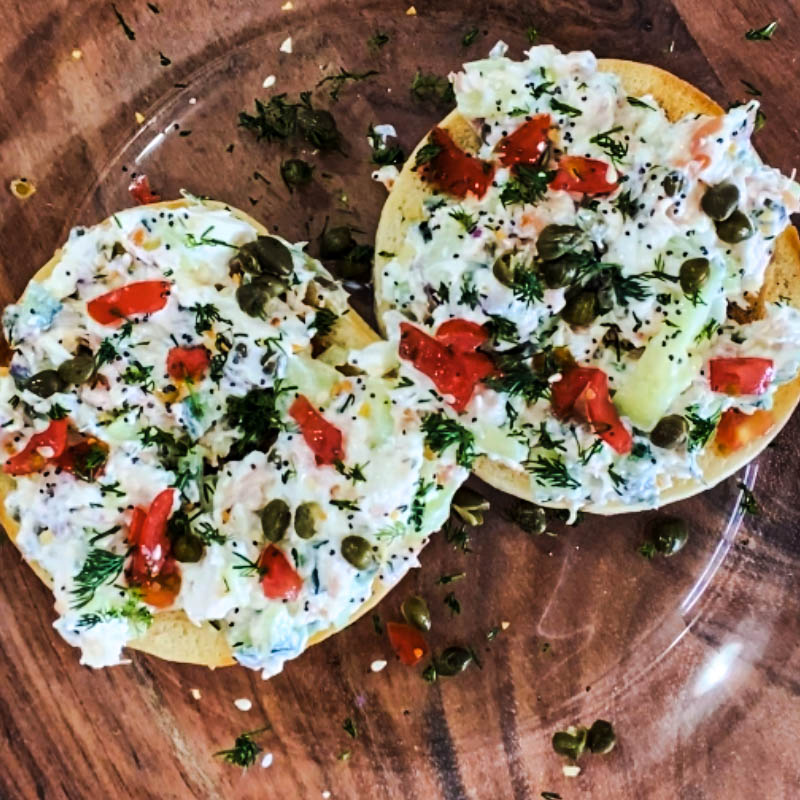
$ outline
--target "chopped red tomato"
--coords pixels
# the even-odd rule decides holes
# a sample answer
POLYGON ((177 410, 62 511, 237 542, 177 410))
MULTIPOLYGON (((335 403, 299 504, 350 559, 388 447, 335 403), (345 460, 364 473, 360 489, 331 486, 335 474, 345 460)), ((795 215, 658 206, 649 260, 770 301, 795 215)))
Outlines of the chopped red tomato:
POLYGON ((22 450, 7 460, 3 466, 3 470, 6 474, 18 476, 41 471, 47 463, 53 459, 57 459, 63 454, 67 444, 68 420, 64 418, 59 420, 53 420, 47 429, 32 436, 22 450))
POLYGON ((265 596, 271 599, 281 599, 292 600, 297 597, 303 584, 302 579, 293 568, 284 554, 279 548, 271 544, 262 552, 258 562, 258 566, 262 572, 261 585, 265 596))
POLYGON ((167 357, 167 374, 175 380, 186 380, 195 381, 202 378, 210 363, 210 354, 206 347, 201 345, 192 347, 174 347, 169 350, 167 357))
POLYGON ((481 199, 492 182, 494 174, 494 166, 475 157, 459 148, 445 129, 435 126, 430 135, 430 144, 439 148, 436 154, 420 168, 420 174, 423 179, 431 183, 439 189, 459 198, 463 198, 470 193, 481 199))
POLYGON ((488 334, 482 325, 468 320, 460 319, 450 319, 441 324, 435 333, 435 338, 444 345, 449 347, 455 352, 471 352, 488 340, 488 334))
POLYGON ((506 166, 511 167, 520 163, 529 165, 537 163, 548 148, 549 144, 548 134, 551 126, 551 118, 548 113, 535 115, 529 120, 525 122, 509 135, 502 138, 494 149, 499 155, 500 161, 506 166))
POLYGON ((770 359, 751 357, 741 358, 714 358, 709 361, 709 378, 712 391, 731 395, 752 395, 763 394, 768 387, 774 374, 774 362, 770 359))
POLYGON ((182 580, 179 566, 173 557, 168 557, 159 574, 156 578, 146 580, 138 587, 141 593, 141 598, 143 602, 160 609, 167 608, 173 604, 180 590, 182 580))
POLYGON ((401 322, 401 336, 399 348, 400 357, 410 361, 420 371, 432 380, 439 392, 453 397, 451 404, 457 411, 463 411, 471 398, 476 386, 493 371, 493 364, 486 354, 474 351, 479 334, 471 327, 472 323, 461 321, 463 328, 459 333, 451 321, 442 325, 439 331, 447 325, 452 325, 444 332, 443 341, 432 337, 410 324, 401 322), (459 350, 452 343, 448 346, 447 341, 458 344, 459 350))
POLYGON ((289 414, 298 424, 304 439, 314 454, 318 465, 331 465, 338 461, 343 461, 345 457, 342 441, 342 434, 336 427, 329 422, 316 410, 305 396, 299 394, 289 409, 289 414))
POLYGON ((601 369, 590 367, 575 367, 564 372, 561 379, 551 384, 551 396, 553 408, 556 415, 563 418, 574 414, 588 422, 592 427, 597 435, 607 443, 619 454, 629 453, 632 448, 632 436, 622 422, 617 411, 610 398, 607 375, 601 369))
POLYGON ((768 432, 774 423, 774 419, 770 411, 759 409, 750 414, 746 414, 736 409, 729 409, 722 414, 716 433, 716 442, 721 452, 726 454, 735 451, 768 432))
POLYGON ((153 203, 160 201, 160 196, 152 191, 149 184, 149 179, 145 174, 141 174, 134 179, 129 185, 128 190, 136 202, 141 205, 153 203))
POLYGON ((575 156, 563 156, 557 163, 557 172, 550 184, 550 188, 572 192, 590 194, 606 194, 614 191, 619 183, 609 183, 607 179, 609 164, 601 160, 575 156))
POLYGON ((136 282, 129 284, 101 295, 88 302, 87 309, 90 316, 97 322, 104 325, 118 325, 126 318, 132 315, 153 313, 163 308, 166 304, 170 291, 170 284, 166 281, 155 280, 136 282))
POLYGON ((136 511, 129 528, 129 539, 134 548, 130 569, 130 576, 133 583, 143 584, 152 579, 158 577, 167 560, 172 545, 167 535, 167 523, 171 514, 175 489, 169 488, 159 493, 154 499, 140 524, 136 511), (134 531, 134 523, 138 529, 134 531))
POLYGON ((76 441, 68 446, 61 455, 52 459, 53 464, 85 481, 94 481, 102 472, 108 457, 108 445, 93 437, 76 437, 76 441))
POLYGON ((402 663, 412 667, 416 664, 428 653, 428 646, 421 633, 415 628, 404 623, 388 622, 386 626, 390 644, 402 663))

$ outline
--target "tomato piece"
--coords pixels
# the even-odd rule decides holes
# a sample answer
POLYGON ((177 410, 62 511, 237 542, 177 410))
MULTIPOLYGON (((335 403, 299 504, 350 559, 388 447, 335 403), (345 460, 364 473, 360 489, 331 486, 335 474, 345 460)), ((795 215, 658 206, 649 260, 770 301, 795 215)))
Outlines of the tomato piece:
POLYGON ((64 418, 59 420, 53 420, 46 430, 35 434, 30 438, 22 450, 7 460, 3 466, 3 472, 10 475, 19 476, 41 471, 48 462, 54 459, 58 459, 63 454, 67 444, 68 420, 64 418), (46 453, 39 452, 44 448, 48 448, 50 452, 46 453))
POLYGON ((274 545, 270 544, 261 554, 258 565, 262 573, 261 584, 264 594, 267 598, 293 600, 297 597, 303 584, 303 580, 294 569, 282 551, 274 545))
POLYGON ((437 154, 421 167, 420 172, 422 179, 434 185, 441 190, 462 199, 470 193, 481 199, 491 183, 494 176, 494 166, 475 157, 459 148, 446 130, 436 126, 430 133, 430 143, 439 148, 437 154))
POLYGON ((174 347, 169 350, 167 358, 167 372, 170 377, 176 380, 184 380, 195 381, 202 378, 210 363, 210 353, 206 347, 199 345, 191 347, 174 347))
POLYGON ((138 545, 141 535, 142 529, 146 515, 146 511, 139 507, 135 507, 132 512, 131 520, 128 526, 128 530, 127 539, 130 544, 134 546, 138 545))
POLYGON ((551 384, 551 400, 555 414, 563 418, 574 414, 588 422, 596 434, 619 454, 626 454, 632 450, 632 436, 621 420, 617 411, 610 398, 607 375, 601 369, 590 367, 575 367, 564 372, 560 380, 551 384))
POLYGON ((444 332, 444 341, 432 337, 405 321, 400 325, 401 333, 399 352, 401 358, 411 361, 414 367, 431 379, 440 393, 454 397, 450 403, 457 411, 464 411, 478 383, 493 372, 493 364, 486 354, 475 352, 475 343, 481 335, 485 341, 486 335, 481 327, 460 319, 462 326, 456 327, 453 320, 442 324, 439 329, 449 326, 444 332), (445 341, 457 342, 460 349, 456 350, 452 343, 449 347, 445 341), (481 329, 480 335, 475 328, 481 329), (471 349, 467 348, 468 341, 471 349))
POLYGON ((607 179, 609 165, 602 160, 587 158, 579 156, 563 156, 557 163, 556 175, 549 185, 552 189, 589 194, 606 194, 614 191, 619 183, 609 183, 607 179))
POLYGON ((289 414, 298 424, 306 442, 314 454, 318 465, 331 465, 338 461, 343 461, 345 457, 342 441, 342 434, 334 425, 329 422, 316 410, 305 396, 299 394, 289 409, 289 414))
POLYGON ((386 628, 390 643, 394 651, 402 663, 412 667, 416 664, 428 653, 428 646, 422 634, 415 628, 407 624, 394 622, 388 622, 386 628))
POLYGON ((130 576, 133 583, 142 584, 158 576, 165 564, 171 548, 171 543, 167 535, 167 523, 171 514, 175 489, 169 488, 159 493, 152 502, 137 532, 129 531, 129 537, 135 536, 133 553, 130 569, 130 576))
POLYGON ((166 281, 155 280, 136 282, 129 284, 101 295, 88 302, 87 309, 90 316, 97 322, 103 325, 117 326, 127 317, 137 314, 149 314, 161 310, 166 304, 170 291, 170 284, 166 281))
POLYGON ((717 427, 715 440, 721 452, 725 454, 735 451, 768 432, 774 423, 774 419, 771 412, 763 409, 756 410, 751 414, 747 414, 737 409, 732 408, 724 412, 717 427))
POLYGON ((767 389, 774 375, 774 362, 770 359, 751 357, 740 358, 714 358, 709 361, 709 381, 713 391, 730 395, 754 395, 763 394, 767 389))
POLYGON ((155 578, 144 581, 139 587, 142 601, 154 607, 162 609, 173 605, 180 590, 182 579, 179 564, 170 556, 166 561, 159 575, 155 578))
POLYGON ((489 339, 488 334, 482 325, 468 320, 460 319, 450 319, 441 324, 434 335, 437 340, 455 352, 468 352, 473 351, 489 339))
POLYGON ((154 203, 160 201, 160 195, 152 192, 147 175, 141 174, 134 179, 128 186, 128 191, 139 205, 154 203))
POLYGON ((535 115, 510 134, 502 138, 495 147, 495 152, 499 154, 499 159, 503 165, 510 167, 520 163, 529 165, 538 163, 542 156, 548 149, 550 141, 548 136, 551 125, 551 118, 549 114, 544 113, 535 115))
POLYGON ((53 459, 52 463, 63 470, 72 474, 85 481, 93 481, 102 473, 108 457, 109 448, 106 444, 93 437, 85 437, 68 446, 60 456, 53 459))

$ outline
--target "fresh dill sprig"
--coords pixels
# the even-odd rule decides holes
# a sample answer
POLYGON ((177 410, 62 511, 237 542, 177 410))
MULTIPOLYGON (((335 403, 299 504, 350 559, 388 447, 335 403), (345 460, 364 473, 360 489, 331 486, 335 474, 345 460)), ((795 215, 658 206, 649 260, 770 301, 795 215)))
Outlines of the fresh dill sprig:
POLYGON ((489 376, 484 380, 484 384, 495 391, 504 393, 510 396, 521 396, 527 404, 531 405, 540 399, 548 399, 550 392, 550 386, 548 382, 529 368, 522 359, 516 359, 507 365, 504 364, 500 373, 489 376))
POLYGON ((476 229, 478 221, 477 218, 471 215, 461 207, 452 209, 449 213, 449 216, 462 225, 466 232, 470 234, 476 229))
POLYGON ((501 191, 500 198, 501 202, 504 206, 516 204, 536 204, 545 196, 550 184, 555 177, 557 171, 544 169, 538 166, 533 165, 517 164, 508 180, 504 185, 501 191))
POLYGON ((216 752, 213 756, 222 758, 225 762, 245 769, 254 765, 257 757, 263 749, 252 738, 268 729, 268 725, 261 728, 253 731, 243 733, 236 737, 233 747, 216 752))
POLYGON ((720 410, 708 418, 701 417, 697 414, 695 407, 690 407, 686 412, 685 416, 690 425, 688 437, 689 449, 692 450, 704 447, 717 428, 721 414, 720 410))
POLYGON ((621 193, 614 202, 615 207, 620 213, 624 219, 634 219, 639 210, 639 205, 637 201, 632 198, 630 189, 621 193))
POLYGON ((582 115, 582 111, 563 102, 551 95, 550 100, 550 105, 551 109, 557 112, 562 113, 569 117, 577 117, 582 115))
POLYGON ((483 326, 494 342, 504 341, 516 344, 519 340, 519 333, 517 325, 514 321, 499 315, 490 314, 488 319, 483 326))
POLYGON ((314 319, 308 328, 315 330, 319 336, 327 336, 331 331, 339 318, 337 314, 328 308, 323 307, 316 310, 314 319))
POLYGON ((215 226, 211 225, 202 232, 200 237, 196 237, 193 233, 189 232, 186 235, 186 246, 190 248, 194 248, 202 246, 222 246, 237 250, 239 249, 237 246, 216 238, 208 236, 215 226))
POLYGON ((222 317, 219 312, 218 308, 212 304, 204 304, 197 303, 186 309, 195 315, 195 329, 196 333, 201 334, 211 329, 214 322, 222 322, 231 325, 231 320, 222 317))
POLYGON ((426 504, 426 499, 429 492, 435 485, 433 481, 427 482, 421 477, 418 482, 416 490, 410 506, 409 518, 409 522, 413 527, 415 531, 421 532, 426 504))
POLYGON ((426 416, 422 423, 422 427, 427 445, 439 455, 452 446, 456 447, 456 461, 459 465, 470 469, 477 455, 474 448, 474 434, 454 420, 441 413, 433 413, 426 416))
POLYGON ((627 101, 631 106, 643 108, 649 110, 656 110, 654 106, 652 106, 638 98, 631 96, 627 96, 627 101))
POLYGON ((472 273, 465 273, 462 278, 461 288, 461 292, 459 300, 459 304, 468 306, 473 311, 479 304, 479 294, 472 273))
POLYGON ((405 160, 405 153, 399 145, 389 145, 381 135, 375 131, 374 127, 370 125, 368 131, 368 138, 372 149, 371 158, 371 162, 377 166, 389 166, 387 165, 401 166, 405 160))
POLYGON ((618 164, 626 157, 628 150, 628 145, 622 141, 614 139, 612 135, 624 130, 621 125, 600 133, 589 139, 590 143, 595 144, 606 153, 614 164, 618 164))
POLYGON ((316 84, 317 88, 327 83, 331 84, 329 95, 334 102, 338 101, 340 92, 348 82, 358 82, 379 74, 377 70, 371 70, 361 73, 352 73, 341 67, 339 74, 324 77, 316 84))
POLYGON ((538 276, 533 270, 525 268, 521 266, 517 266, 514 271, 513 278, 513 282, 511 287, 514 297, 529 306, 531 306, 543 300, 543 295, 544 289, 538 276))
POLYGON ((75 587, 71 593, 75 598, 72 607, 77 609, 85 606, 92 601, 96 590, 101 586, 114 580, 120 574, 126 555, 119 555, 107 550, 93 548, 89 552, 81 569, 75 578, 75 587))
POLYGON ((576 489, 580 487, 580 483, 571 476, 563 460, 559 457, 547 457, 539 454, 535 459, 529 459, 522 463, 524 468, 533 475, 538 484, 557 488, 576 489))

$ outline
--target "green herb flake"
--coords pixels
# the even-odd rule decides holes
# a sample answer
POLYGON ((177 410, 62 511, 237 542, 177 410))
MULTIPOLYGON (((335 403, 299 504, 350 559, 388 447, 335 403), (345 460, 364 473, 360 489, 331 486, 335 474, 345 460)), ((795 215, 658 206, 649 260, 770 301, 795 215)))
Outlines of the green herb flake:
POLYGON ((623 126, 619 125, 598 134, 589 139, 590 143, 595 144, 606 153, 614 164, 620 164, 628 152, 628 145, 622 141, 613 138, 613 135, 623 130, 623 126))
POLYGON ((478 222, 477 217, 473 216, 463 209, 459 207, 453 209, 449 212, 449 216, 460 224, 461 224, 465 231, 470 234, 476 229, 478 222))
POLYGON ((383 136, 377 133, 371 124, 368 130, 368 139, 372 149, 371 162, 377 166, 385 166, 392 165, 401 167, 405 160, 405 153, 399 145, 388 145, 383 136))
POLYGON ((136 39, 136 35, 117 8, 116 4, 112 3, 111 6, 118 23, 121 27, 125 35, 129 40, 133 41, 136 39))
POLYGON ((466 576, 465 572, 456 573, 444 574, 439 577, 436 582, 437 585, 446 585, 458 581, 462 579, 466 576))
POLYGON ((640 99, 633 96, 627 96, 627 101, 631 106, 636 107, 643 108, 648 110, 655 111, 656 108, 647 103, 640 99))
POLYGON ((379 615, 376 613, 372 613, 372 621, 374 630, 377 635, 382 636, 384 632, 384 627, 379 615))
POLYGON ((425 435, 426 444, 437 454, 441 454, 452 445, 456 447, 456 461, 460 466, 470 469, 477 455, 474 448, 474 434, 454 420, 440 413, 426 415, 422 423, 422 429, 425 435))
POLYGON ((572 118, 582 116, 582 111, 578 109, 560 101, 552 95, 549 100, 551 109, 572 118))
POLYGON ((761 514, 761 509, 760 505, 756 499, 753 492, 744 482, 740 481, 737 485, 742 494, 740 499, 739 508, 743 514, 747 514, 757 516, 761 514))
POLYGON ((315 331, 317 335, 324 337, 330 333, 339 318, 337 314, 328 308, 324 308, 317 309, 313 320, 309 328, 315 331))
POLYGON ((529 44, 534 45, 538 38, 539 34, 536 28, 531 25, 526 28, 525 33, 526 38, 529 44))
POLYGON ((571 476, 563 460, 559 457, 547 457, 539 454, 535 459, 529 459, 522 463, 524 468, 533 475, 538 484, 555 488, 576 489, 580 488, 580 482, 571 476))
POLYGON ((750 28, 745 33, 745 39, 752 41, 762 41, 771 40, 778 26, 778 22, 774 20, 759 28, 750 28))
POLYGON ((744 79, 740 79, 740 81, 744 86, 748 94, 755 96, 761 96, 762 92, 750 82, 744 79))
POLYGON ((100 586, 114 581, 121 572, 126 555, 118 555, 110 551, 94 547, 89 553, 81 569, 75 578, 75 587, 71 593, 75 597, 72 607, 78 609, 84 607, 93 600, 95 592, 100 586))
POLYGON ((430 102, 440 106, 453 104, 455 100, 455 94, 452 86, 447 78, 418 70, 412 80, 410 88, 411 94, 417 101, 430 102))
POLYGON ((390 40, 389 34, 379 31, 376 32, 376 33, 367 39, 367 46, 371 51, 375 52, 384 47, 390 40))
POLYGON ((468 47, 474 43, 479 33, 479 29, 477 27, 473 27, 463 35, 461 43, 463 47, 468 47))
POLYGON ((358 734, 357 728, 354 722, 351 717, 347 717, 344 721, 342 726, 346 733, 353 739, 357 738, 358 734))
POLYGON ((417 169, 421 166, 428 163, 437 157, 442 151, 442 147, 430 141, 429 141, 418 150, 415 156, 415 169, 417 169))
POLYGON ((358 82, 379 74, 377 70, 369 70, 362 73, 352 73, 341 67, 339 74, 323 77, 316 85, 318 88, 330 82, 329 95, 334 102, 338 101, 340 93, 347 83, 352 82, 358 82))
POLYGON ((534 165, 517 164, 508 180, 503 186, 500 196, 501 203, 505 206, 516 204, 530 204, 534 205, 545 197, 550 184, 556 175, 556 170, 547 170, 534 165))
POLYGON ((449 592, 444 598, 443 602, 450 610, 452 617, 461 613, 461 607, 459 602, 456 597, 454 592, 449 592))
POLYGON ((216 757, 220 757, 225 762, 245 769, 254 765, 257 757, 263 749, 251 738, 267 730, 268 725, 261 728, 250 732, 243 733, 236 737, 234 744, 232 748, 219 751, 213 754, 216 757))

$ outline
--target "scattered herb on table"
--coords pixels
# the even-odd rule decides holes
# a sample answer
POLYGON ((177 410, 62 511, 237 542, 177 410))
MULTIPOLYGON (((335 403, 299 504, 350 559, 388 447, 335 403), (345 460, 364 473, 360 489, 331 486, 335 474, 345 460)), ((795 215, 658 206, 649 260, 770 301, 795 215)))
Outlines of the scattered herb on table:
POLYGON ((344 721, 342 726, 346 733, 353 739, 357 738, 358 734, 357 728, 354 722, 351 717, 347 717, 344 721))
POLYGON ((740 481, 737 486, 741 490, 742 494, 739 506, 743 514, 760 515, 761 511, 760 505, 756 499, 753 492, 744 482, 740 481))
POLYGON ((745 33, 745 39, 753 41, 762 41, 771 40, 778 26, 778 22, 774 20, 759 28, 754 28, 748 29, 745 33))
POLYGON ((461 607, 459 602, 456 597, 454 592, 451 591, 445 596, 443 601, 445 605, 449 608, 452 616, 457 615, 461 613, 461 607))
POLYGON ((310 184, 313 177, 314 166, 301 159, 290 159, 281 162, 280 169, 280 174, 287 188, 292 194, 295 188, 301 188, 310 184))
POLYGON ((445 585, 462 579, 466 576, 465 572, 456 573, 444 574, 439 577, 436 582, 437 585, 445 585))
POLYGON ((330 82, 329 95, 334 102, 338 101, 340 92, 348 82, 358 82, 379 74, 377 70, 371 70, 361 73, 352 73, 341 67, 339 74, 324 77, 316 84, 317 88, 330 82))
POLYGON ((389 34, 379 31, 378 30, 375 34, 368 38, 367 43, 369 50, 376 51, 384 47, 389 42, 390 38, 389 34))
POLYGON ((389 145, 383 136, 375 132, 374 126, 370 125, 368 131, 368 138, 372 147, 371 162, 378 166, 389 166, 387 165, 401 166, 405 160, 405 153, 399 145, 389 145))
POLYGON ((479 33, 479 29, 477 27, 473 27, 464 34, 461 42, 463 47, 467 47, 474 43, 479 33))
POLYGON ((762 92, 750 82, 744 79, 740 79, 740 81, 744 86, 748 94, 755 96, 761 96, 762 92))
POLYGON ((255 764, 256 757, 263 750, 252 738, 267 730, 268 725, 261 728, 253 731, 243 733, 236 737, 233 747, 229 749, 221 750, 215 753, 214 756, 222 758, 225 762, 245 769, 255 764))
POLYGON ((447 78, 418 70, 412 80, 410 91, 415 99, 425 102, 432 102, 437 105, 449 105, 455 103, 455 94, 452 86, 447 78))
POLYGON ((117 8, 116 4, 112 3, 111 6, 118 22, 127 38, 132 41, 136 40, 136 35, 117 8))

